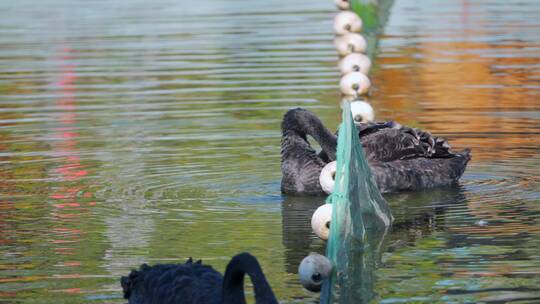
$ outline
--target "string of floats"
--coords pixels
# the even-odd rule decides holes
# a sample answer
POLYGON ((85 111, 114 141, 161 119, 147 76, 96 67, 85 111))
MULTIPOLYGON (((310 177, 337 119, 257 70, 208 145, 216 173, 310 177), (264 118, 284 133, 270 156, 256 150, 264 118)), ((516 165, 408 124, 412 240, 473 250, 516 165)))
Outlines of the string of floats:
MULTIPOLYGON (((362 20, 351 8, 350 0, 333 0, 340 11, 334 18, 333 28, 335 35, 334 44, 340 57, 338 66, 341 74, 340 89, 343 98, 350 103, 353 116, 355 123, 374 121, 373 109, 366 99, 371 85, 368 75, 372 65, 371 60, 365 54, 367 47, 367 41, 360 33, 362 29, 362 20)), ((332 267, 330 260, 323 255, 312 253, 300 262, 298 273, 302 284, 309 291, 320 291, 323 281, 331 275, 332 267)), ((331 204, 325 203, 314 212, 311 221, 313 232, 321 239, 328 240, 332 210, 331 204)), ((321 185, 326 193, 333 192, 333 177, 331 171, 335 172, 335 162, 331 162, 322 170, 320 179, 321 185), (328 178, 332 180, 327 183, 328 178)))

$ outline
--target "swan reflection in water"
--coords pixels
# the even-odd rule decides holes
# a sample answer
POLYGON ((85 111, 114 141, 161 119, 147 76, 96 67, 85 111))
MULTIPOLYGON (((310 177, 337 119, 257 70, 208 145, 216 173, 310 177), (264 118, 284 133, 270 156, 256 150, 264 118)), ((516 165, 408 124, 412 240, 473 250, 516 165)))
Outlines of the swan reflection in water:
MULTIPOLYGON (((438 220, 449 206, 465 203, 465 198, 462 188, 446 188, 426 191, 391 194, 385 196, 391 208, 395 219, 388 233, 372 236, 370 243, 362 252, 355 256, 355 261, 351 261, 354 266, 354 277, 359 279, 349 285, 359 291, 357 295, 362 302, 368 302, 377 296, 374 290, 375 281, 375 271, 380 264, 384 253, 396 251, 400 248, 413 244, 421 238, 428 236, 437 229, 442 229, 444 225, 437 225, 438 220)), ((282 214, 283 244, 285 248, 285 264, 287 273, 296 273, 299 265, 303 258, 311 252, 325 254, 326 243, 315 236, 311 227, 311 216, 318 207, 325 203, 325 197, 310 197, 284 196, 282 203, 282 214)))

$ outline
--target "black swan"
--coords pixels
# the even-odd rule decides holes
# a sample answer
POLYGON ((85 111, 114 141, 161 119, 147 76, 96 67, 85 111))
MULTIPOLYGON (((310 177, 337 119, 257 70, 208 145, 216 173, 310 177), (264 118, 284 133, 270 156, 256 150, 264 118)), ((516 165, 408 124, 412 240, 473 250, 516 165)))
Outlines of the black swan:
MULTIPOLYGON (((445 139, 433 136, 428 132, 402 126, 396 122, 370 122, 357 124, 360 138, 367 159, 379 189, 383 193, 424 189, 455 184, 463 173, 468 162, 471 158, 469 149, 456 153, 452 152, 448 143, 445 139)), ((288 111, 284 116, 282 123, 281 158, 282 179, 281 188, 282 193, 309 195, 321 195, 325 193, 320 185, 319 177, 323 168, 330 162, 335 160, 337 141, 337 136, 327 129, 315 114, 302 108, 297 108, 288 111), (318 142, 322 149, 319 154, 311 147, 307 138, 308 134, 318 142)))
POLYGON ((224 277, 210 266, 203 265, 200 260, 195 262, 190 258, 185 264, 159 264, 154 266, 142 265, 139 270, 134 270, 126 277, 121 277, 121 284, 125 298, 131 304, 148 304, 152 303, 169 304, 204 304, 216 304, 220 303, 233 304, 240 304, 245 303, 244 290, 244 277, 246 273, 250 276, 254 289, 256 304, 277 304, 278 302, 262 271, 257 259, 248 253, 242 253, 233 257, 227 266, 224 277))

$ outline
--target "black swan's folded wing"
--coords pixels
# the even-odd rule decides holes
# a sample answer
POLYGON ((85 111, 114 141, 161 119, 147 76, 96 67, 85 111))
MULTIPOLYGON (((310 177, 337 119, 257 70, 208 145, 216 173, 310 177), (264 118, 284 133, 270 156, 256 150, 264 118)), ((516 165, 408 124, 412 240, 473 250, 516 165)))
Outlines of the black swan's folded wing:
POLYGON ((450 186, 456 183, 463 174, 467 164, 471 158, 470 154, 470 150, 467 149, 461 152, 455 153, 452 157, 440 158, 416 158, 404 160, 396 160, 388 162, 373 162, 370 166, 380 191, 384 193, 399 191, 413 191, 443 186, 450 186))
POLYGON ((433 136, 428 132, 414 128, 404 127, 394 122, 362 124, 358 127, 360 138, 368 160, 382 161, 385 162, 422 157, 423 158, 446 158, 454 155, 450 150, 450 146, 446 140, 442 138, 433 136))

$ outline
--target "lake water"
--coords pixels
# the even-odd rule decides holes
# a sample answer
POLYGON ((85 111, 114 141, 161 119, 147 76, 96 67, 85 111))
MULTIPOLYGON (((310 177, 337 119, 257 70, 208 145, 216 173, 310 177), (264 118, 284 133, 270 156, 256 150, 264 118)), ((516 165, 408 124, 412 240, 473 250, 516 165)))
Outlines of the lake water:
MULTIPOLYGON (((38 1, 0 1, 0 215, 0 303, 123 303, 118 278, 142 263, 181 262, 192 255, 222 271, 231 256, 245 250, 257 255, 278 298, 284 303, 316 302, 319 296, 302 289, 295 273, 300 260, 311 251, 323 252, 325 244, 312 234, 309 222, 312 212, 324 199, 287 197, 280 195, 280 120, 286 110, 300 105, 313 111, 334 130, 340 119, 336 54, 332 44, 333 1, 250 1, 244 0, 160 1, 38 1)), ((473 158, 458 189, 386 196, 396 218, 376 274, 374 303, 458 303, 519 301, 530 303, 540 300, 540 1, 448 1, 444 2, 396 0, 381 38, 372 75, 374 86, 371 100, 380 120, 395 120, 449 138, 456 149, 472 148, 473 158)))

